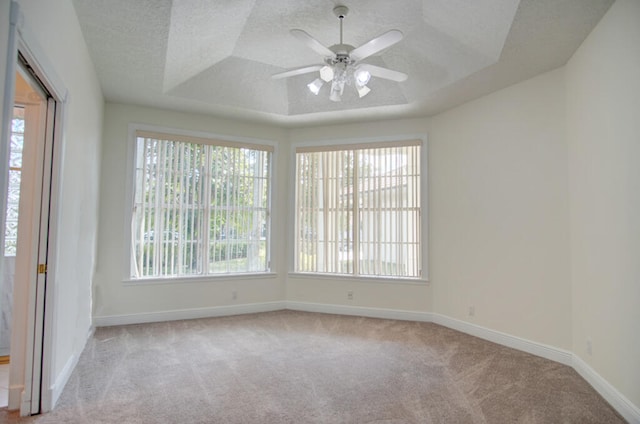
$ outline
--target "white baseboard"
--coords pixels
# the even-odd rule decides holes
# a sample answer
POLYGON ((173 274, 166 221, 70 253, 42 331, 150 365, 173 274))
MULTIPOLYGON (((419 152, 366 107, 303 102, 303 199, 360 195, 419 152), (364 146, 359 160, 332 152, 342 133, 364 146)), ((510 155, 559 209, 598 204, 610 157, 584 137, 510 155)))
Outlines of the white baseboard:
POLYGON ((286 309, 286 302, 277 301, 271 302, 223 306, 204 308, 199 308, 179 310, 173 310, 157 312, 121 315, 101 316, 93 318, 93 323, 95 327, 133 324, 157 322, 214 317, 273 311, 286 309))
POLYGON ((68 359, 60 373, 56 377, 54 382, 50 387, 46 399, 43 395, 43 412, 47 412, 53 408, 60 396, 78 362, 80 355, 72 354, 68 359))
POLYGON ((309 312, 358 316, 377 318, 392 319, 409 321, 432 322, 432 314, 428 312, 410 311, 395 310, 389 309, 351 306, 330 304, 322 304, 306 302, 296 302, 286 301, 286 309, 309 312))
POLYGON ((505 346, 526 352, 570 366, 572 365, 572 353, 568 351, 511 335, 467 322, 459 320, 444 315, 433 313, 433 322, 446 327, 471 335, 505 346))
POLYGON ((640 424, 640 409, 630 401, 577 355, 573 354, 572 366, 599 394, 608 401, 615 410, 619 413, 631 424, 640 424))
POLYGON ((16 385, 9 386, 8 401, 8 410, 12 411, 20 409, 21 405, 22 394, 24 390, 24 384, 16 385))
POLYGON ((69 357, 62 370, 55 378, 55 380, 48 389, 43 386, 41 396, 41 412, 45 413, 51 411, 55 406, 80 358, 88 340, 93 336, 95 329, 92 325, 88 331, 83 344, 79 351, 73 354, 69 357))
POLYGON ((572 356, 571 352, 521 338, 466 322, 454 319, 443 315, 426 312, 393 310, 389 309, 348 306, 347 305, 323 304, 304 302, 286 302, 287 309, 312 312, 371 317, 376 318, 392 319, 427 322, 431 322, 502 345, 529 353, 567 365, 572 366, 572 356))
MULTIPOLYGON (((633 424, 640 424, 640 409, 630 401, 576 355, 568 351, 511 335, 439 314, 427 312, 399 310, 306 302, 284 301, 224 306, 217 307, 135 314, 94 317, 93 324, 97 327, 212 317, 282 310, 286 309, 299 311, 390 319, 425 322, 431 322, 514 349, 522 351, 567 365, 572 367, 628 421, 633 424)), ((54 386, 61 391, 64 384, 59 385, 57 380, 54 386)), ((58 393, 54 391, 54 399, 57 400, 58 393)), ((71 371, 75 363, 70 367, 71 371)))

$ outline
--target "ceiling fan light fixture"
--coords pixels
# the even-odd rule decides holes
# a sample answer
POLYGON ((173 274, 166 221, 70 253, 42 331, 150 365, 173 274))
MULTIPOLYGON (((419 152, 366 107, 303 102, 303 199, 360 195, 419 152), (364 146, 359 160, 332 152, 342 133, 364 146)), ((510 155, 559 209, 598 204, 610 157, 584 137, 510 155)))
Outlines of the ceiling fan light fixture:
POLYGON ((320 77, 323 81, 328 82, 332 81, 334 77, 334 71, 332 67, 328 66, 324 66, 324 67, 320 69, 320 77))
POLYGON ((371 73, 366 70, 360 69, 355 69, 357 70, 354 72, 354 76, 357 84, 360 87, 366 86, 366 85, 369 81, 371 77, 371 73))
POLYGON ((344 89, 344 81, 341 82, 334 79, 332 83, 329 99, 332 101, 337 102, 341 101, 341 97, 343 93, 344 89))
POLYGON ((315 95, 318 95, 319 92, 324 83, 320 78, 316 78, 312 83, 307 84, 308 89, 315 95))
POLYGON ((360 98, 361 98, 367 95, 371 90, 370 88, 365 85, 361 85, 363 86, 357 86, 357 90, 359 97, 360 98))

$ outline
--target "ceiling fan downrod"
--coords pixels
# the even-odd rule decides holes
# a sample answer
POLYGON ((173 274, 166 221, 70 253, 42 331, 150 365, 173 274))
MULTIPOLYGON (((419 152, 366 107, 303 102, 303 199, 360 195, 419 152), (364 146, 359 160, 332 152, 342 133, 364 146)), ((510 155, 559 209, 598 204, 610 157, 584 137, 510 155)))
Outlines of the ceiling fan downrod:
POLYGON ((343 20, 347 15, 349 10, 348 7, 344 6, 336 6, 333 10, 335 16, 339 18, 340 24, 340 45, 344 44, 343 43, 343 20))

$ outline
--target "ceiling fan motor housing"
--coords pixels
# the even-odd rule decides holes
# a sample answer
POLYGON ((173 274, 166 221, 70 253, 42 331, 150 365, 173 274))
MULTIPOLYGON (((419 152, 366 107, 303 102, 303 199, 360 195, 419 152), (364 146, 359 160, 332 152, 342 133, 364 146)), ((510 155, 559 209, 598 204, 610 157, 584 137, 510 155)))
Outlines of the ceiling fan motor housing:
POLYGON ((351 59, 349 54, 352 49, 353 51, 353 46, 348 45, 344 44, 340 44, 331 47, 330 49, 335 52, 335 57, 328 57, 324 60, 328 65, 332 65, 343 64, 347 66, 352 65, 357 61, 351 59))

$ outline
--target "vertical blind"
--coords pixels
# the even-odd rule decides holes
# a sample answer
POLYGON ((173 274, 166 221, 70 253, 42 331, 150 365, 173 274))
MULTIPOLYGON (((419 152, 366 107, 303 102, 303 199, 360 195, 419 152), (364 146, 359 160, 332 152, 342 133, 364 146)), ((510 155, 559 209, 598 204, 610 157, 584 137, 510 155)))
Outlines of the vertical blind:
POLYGON ((152 277, 169 277, 228 273, 263 272, 268 271, 269 189, 271 146, 244 144, 198 138, 138 131, 136 135, 136 164, 135 187, 132 227, 132 274, 133 278, 152 277))
POLYGON ((364 276, 421 277, 420 212, 420 141, 409 142, 323 147, 300 147, 296 149, 296 245, 295 271, 300 272, 344 274, 364 276))

